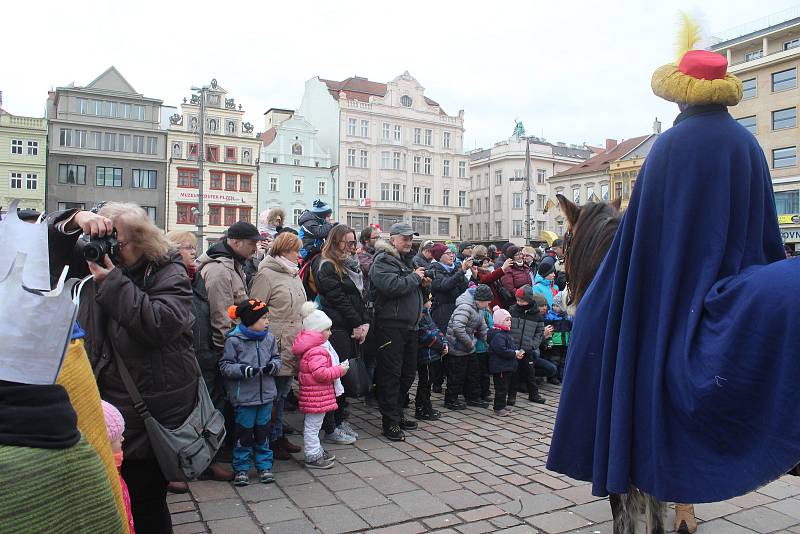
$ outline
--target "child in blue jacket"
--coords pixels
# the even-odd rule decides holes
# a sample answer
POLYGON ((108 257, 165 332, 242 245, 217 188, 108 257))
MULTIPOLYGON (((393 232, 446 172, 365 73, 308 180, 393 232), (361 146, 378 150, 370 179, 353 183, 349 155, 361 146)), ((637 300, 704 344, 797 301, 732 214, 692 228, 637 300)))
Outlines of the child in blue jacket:
POLYGON ((494 326, 489 335, 489 370, 492 375, 495 389, 494 404, 495 415, 502 417, 509 415, 511 409, 507 404, 512 375, 517 371, 517 361, 524 357, 524 350, 519 350, 511 333, 511 316, 509 312, 495 305, 493 317, 494 326))
POLYGON ((422 310, 418 330, 419 341, 418 354, 418 385, 415 400, 416 407, 415 418, 428 421, 438 420, 441 413, 433 409, 430 398, 431 394, 430 364, 439 360, 449 351, 445 336, 436 325, 431 316, 431 296, 428 294, 422 310))
POLYGON ((548 348, 544 351, 542 356, 558 367, 556 376, 548 378, 548 382, 552 384, 559 385, 563 380, 566 357, 573 324, 573 318, 568 315, 566 311, 566 291, 561 291, 553 297, 552 306, 545 316, 545 325, 553 327, 553 333, 548 348))

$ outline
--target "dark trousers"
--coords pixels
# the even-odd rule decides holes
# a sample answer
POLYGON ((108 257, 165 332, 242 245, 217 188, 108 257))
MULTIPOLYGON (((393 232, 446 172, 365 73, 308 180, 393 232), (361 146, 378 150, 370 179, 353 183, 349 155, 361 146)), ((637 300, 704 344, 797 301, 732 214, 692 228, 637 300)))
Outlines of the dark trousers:
POLYGON ((488 369, 489 357, 488 352, 482 352, 477 354, 479 370, 480 398, 485 399, 491 395, 490 382, 491 377, 488 369))
POLYGON ((512 389, 515 394, 518 391, 527 392, 530 397, 538 395, 539 389, 536 383, 535 378, 539 376, 548 378, 556 375, 557 369, 555 365, 548 361, 542 358, 534 358, 527 352, 519 363, 518 369, 512 378, 512 389))
POLYGON ((476 354, 472 354, 467 357, 467 367, 464 385, 464 393, 467 400, 472 401, 480 401, 482 396, 481 381, 481 372, 480 355, 476 354))
POLYGON ((198 363, 211 400, 214 405, 223 415, 225 419, 226 433, 225 439, 213 461, 221 461, 223 457, 229 456, 234 446, 236 431, 233 408, 227 400, 226 393, 224 387, 224 381, 219 370, 218 363, 222 354, 208 351, 205 351, 197 355, 198 363))
POLYGON ((549 349, 545 355, 546 359, 556 366, 557 370, 556 376, 561 380, 563 380, 564 373, 564 369, 566 361, 567 347, 562 345, 554 345, 549 349))
POLYGON ((464 392, 464 385, 466 381, 469 355, 460 355, 448 354, 444 362, 446 374, 447 385, 444 396, 445 402, 456 402, 464 392))
POLYGON ((447 355, 444 355, 441 360, 431 362, 429 372, 430 370, 430 381, 432 385, 436 385, 442 387, 444 383, 445 379, 446 371, 446 363, 447 355))
POLYGON ((347 405, 346 400, 344 395, 343 395, 336 398, 337 404, 337 409, 326 413, 324 418, 322 427, 326 434, 332 433, 345 419, 345 410, 347 405))
POLYGON ((166 502, 167 492, 167 481, 163 475, 156 459, 151 458, 142 460, 124 460, 121 467, 121 474, 127 485, 131 502, 131 512, 136 532, 159 534, 172 534, 171 516, 166 502))
POLYGON ((432 384, 431 377, 431 367, 433 363, 437 363, 441 360, 437 360, 436 362, 426 363, 419 363, 417 367, 417 387, 415 399, 415 406, 417 410, 425 411, 429 411, 432 409, 431 398, 431 388, 432 384))
POLYGON ((495 395, 494 396, 494 410, 500 410, 507 407, 507 399, 511 396, 510 391, 511 381, 514 374, 513 372, 506 372, 504 373, 496 373, 492 375, 494 384, 495 395))
POLYGON ((416 374, 418 344, 417 333, 413 330, 398 328, 380 328, 376 336, 376 368, 375 372, 376 396, 382 416, 384 429, 398 425, 403 417, 403 408, 406 396, 412 385, 416 374))

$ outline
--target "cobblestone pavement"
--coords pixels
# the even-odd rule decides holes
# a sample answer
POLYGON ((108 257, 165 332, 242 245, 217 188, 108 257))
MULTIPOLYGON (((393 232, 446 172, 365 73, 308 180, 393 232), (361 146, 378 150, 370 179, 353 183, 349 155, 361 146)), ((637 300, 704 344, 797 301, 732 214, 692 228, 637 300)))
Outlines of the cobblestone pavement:
MULTIPOLYGON (((274 463, 275 484, 263 485, 251 478, 251 485, 238 489, 227 483, 206 481, 192 482, 190 494, 169 496, 175 534, 214 533, 247 534, 251 533, 300 534, 308 532, 336 533, 411 534, 424 532, 473 534, 491 532, 512 534, 577 532, 586 533, 611 533, 610 510, 607 500, 592 496, 588 485, 548 471, 544 466, 555 417, 558 387, 543 386, 548 405, 533 405, 522 394, 512 415, 502 419, 494 417, 492 410, 471 408, 458 412, 443 410, 440 421, 420 424, 419 430, 408 433, 406 442, 392 443, 380 436, 380 420, 377 410, 351 400, 351 421, 361 438, 352 446, 325 445, 337 458, 334 469, 311 471, 301 465, 302 454, 294 455, 298 461, 274 463)), ((753 493, 723 502, 695 506, 701 524, 697 534, 736 534, 754 532, 776 532, 800 534, 800 477, 785 476, 753 493)), ((290 412, 287 420, 297 428, 302 428, 302 415, 290 412)), ((302 444, 301 436, 291 436, 292 442, 302 444)), ((667 524, 672 526, 674 512, 670 510, 667 524)), ((441 396, 434 395, 434 403, 441 406, 441 396)))

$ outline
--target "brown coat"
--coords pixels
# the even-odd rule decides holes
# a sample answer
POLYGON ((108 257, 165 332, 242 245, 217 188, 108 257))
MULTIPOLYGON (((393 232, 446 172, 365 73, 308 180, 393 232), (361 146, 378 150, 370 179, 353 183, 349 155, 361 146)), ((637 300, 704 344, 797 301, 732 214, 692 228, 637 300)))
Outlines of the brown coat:
MULTIPOLYGON (((231 257, 220 256, 212 257, 205 253, 198 258, 198 273, 204 280, 208 297, 213 346, 219 355, 223 354, 225 342, 225 335, 237 325, 228 314, 228 308, 232 305, 237 305, 248 297, 245 274, 242 265, 231 257)), ((220 247, 218 243, 214 248, 220 247)))
POLYGON ((291 273, 288 267, 274 257, 266 256, 259 266, 259 270, 254 279, 251 290, 251 297, 264 301, 268 307, 269 329, 278 341, 282 362, 282 367, 277 376, 296 376, 299 369, 299 358, 292 353, 292 344, 302 325, 301 305, 307 300, 305 291, 301 280, 297 275, 291 273))

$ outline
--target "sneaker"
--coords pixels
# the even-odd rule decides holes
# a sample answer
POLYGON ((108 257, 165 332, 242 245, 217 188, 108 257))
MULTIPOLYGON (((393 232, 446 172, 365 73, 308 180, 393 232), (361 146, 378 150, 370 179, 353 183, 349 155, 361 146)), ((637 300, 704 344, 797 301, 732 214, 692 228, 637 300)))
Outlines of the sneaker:
POLYGON ((330 453, 327 451, 323 449, 323 458, 327 459, 326 460, 334 461, 337 459, 336 458, 335 454, 330 453))
POLYGON ((345 433, 351 436, 356 439, 358 439, 359 435, 347 421, 343 421, 339 426, 339 430, 340 429, 345 433))
POLYGON ((463 410, 466 408, 466 404, 462 401, 458 400, 454 401, 445 401, 444 404, 445 407, 452 410, 463 410))
POLYGON ((481 399, 477 399, 479 400, 469 400, 465 403, 469 406, 476 407, 485 408, 489 407, 489 402, 486 401, 481 399))
POLYGON ((546 401, 541 395, 537 394, 535 395, 530 395, 528 399, 530 402, 540 404, 544 404, 547 402, 546 401))
POLYGON ((402 418, 399 425, 402 430, 416 430, 418 426, 417 423, 409 420, 403 419, 402 418))
POLYGON ((386 438, 392 441, 405 441, 405 434, 401 429, 399 425, 394 425, 384 429, 382 433, 386 438))
POLYGON ((306 460, 304 463, 305 467, 311 469, 329 469, 334 467, 334 463, 333 461, 322 456, 313 461, 306 460))
POLYGON ((343 445, 349 445, 355 443, 356 438, 344 432, 341 427, 337 427, 332 433, 326 434, 323 441, 327 443, 343 445))
POLYGON ((243 471, 235 472, 233 483, 236 486, 246 486, 249 484, 249 480, 248 473, 243 471))
POLYGON ((268 483, 273 483, 274 481, 274 477, 272 473, 268 470, 263 470, 265 471, 259 471, 258 474, 261 483, 267 484, 268 483))
POLYGON ((507 409, 503 408, 498 410, 494 410, 494 415, 500 417, 504 417, 508 416, 510 412, 507 409))
POLYGON ((507 407, 506 405, 505 409, 510 415, 512 413, 514 409, 513 406, 507 404, 507 407))
POLYGON ((439 419, 441 414, 438 411, 431 408, 432 409, 417 409, 414 417, 419 420, 430 421, 434 421, 439 419))

